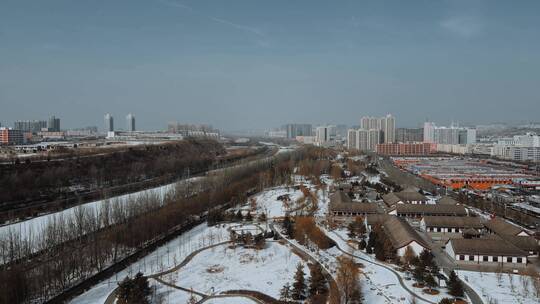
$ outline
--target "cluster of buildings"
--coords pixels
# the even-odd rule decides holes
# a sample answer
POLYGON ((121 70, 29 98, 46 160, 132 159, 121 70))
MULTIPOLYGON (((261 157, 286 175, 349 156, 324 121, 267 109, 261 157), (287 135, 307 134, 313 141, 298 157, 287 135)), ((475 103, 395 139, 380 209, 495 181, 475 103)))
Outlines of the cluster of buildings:
POLYGON ((396 139, 395 119, 390 113, 384 117, 379 118, 375 117, 361 117, 360 129, 349 129, 347 133, 347 149, 355 149, 363 151, 376 151, 377 145, 394 143, 396 139))
POLYGON ((168 133, 172 134, 176 134, 180 135, 184 137, 200 137, 218 139, 220 138, 220 131, 207 124, 181 124, 177 122, 170 122, 168 125, 168 133))
POLYGON ((443 145, 463 145, 472 144, 476 143, 476 129, 472 128, 468 128, 451 125, 450 127, 444 127, 437 126, 432 122, 426 122, 424 125, 424 130, 423 134, 424 138, 423 141, 427 143, 433 143, 443 145))
POLYGON ((455 190, 465 188, 473 190, 488 190, 495 186, 502 185, 511 185, 525 180, 536 179, 531 174, 524 173, 522 169, 499 165, 492 164, 485 161, 471 158, 467 159, 456 157, 392 157, 391 159, 396 166, 430 181, 433 183, 442 187, 455 190))
POLYGON ((277 129, 273 130, 267 132, 267 135, 272 138, 280 138, 295 139, 298 137, 313 137, 313 127, 311 124, 297 123, 290 123, 285 125, 284 125, 277 129))
POLYGON ((491 155, 501 158, 519 161, 525 161, 540 162, 540 136, 531 132, 524 135, 517 135, 512 138, 499 140, 496 144, 493 145, 491 155))
MULTIPOLYGON (((114 118, 111 114, 107 113, 104 117, 104 124, 105 130, 107 133, 111 132, 115 132, 114 119, 114 118)), ((135 117, 133 114, 129 113, 126 117, 126 131, 129 132, 135 132, 136 130, 136 122, 135 117)))
POLYGON ((32 138, 36 136, 40 139, 46 139, 55 138, 61 135, 60 123, 60 119, 54 116, 51 116, 48 121, 44 120, 18 120, 14 122, 13 128, 3 127, 0 124, 0 145, 20 145, 32 141, 32 138))
POLYGON ((383 195, 381 204, 361 202, 350 199, 354 196, 338 190, 330 196, 329 213, 336 221, 349 222, 359 216, 363 218, 367 232, 379 225, 390 241, 398 257, 403 258, 407 250, 411 249, 414 254, 418 255, 425 250, 431 251, 436 247, 440 247, 452 261, 461 269, 496 271, 502 269, 506 270, 521 269, 525 268, 532 258, 536 259, 540 251, 538 240, 531 236, 531 232, 497 217, 489 219, 476 216, 457 201, 450 197, 441 197, 435 201, 431 198, 426 197, 415 189, 410 188, 402 191, 383 195))

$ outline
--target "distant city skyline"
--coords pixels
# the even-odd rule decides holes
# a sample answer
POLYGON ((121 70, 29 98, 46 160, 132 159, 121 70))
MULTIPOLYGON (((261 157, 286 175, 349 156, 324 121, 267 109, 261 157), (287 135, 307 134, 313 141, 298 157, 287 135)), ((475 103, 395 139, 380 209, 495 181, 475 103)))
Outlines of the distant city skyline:
POLYGON ((10 126, 14 120, 40 119, 54 114, 62 118, 62 128, 71 128, 90 125, 102 126, 103 113, 145 113, 137 121, 137 129, 162 130, 171 119, 188 123, 209 123, 223 130, 264 130, 290 122, 358 124, 358 117, 375 113, 391 113, 398 118, 398 127, 419 127, 426 119, 447 125, 453 120, 465 124, 484 124, 494 122, 523 123, 537 120, 540 104, 537 86, 540 81, 540 25, 538 1, 429 1, 265 1, 231 0, 225 5, 212 1, 178 0, 132 0, 76 2, 67 0, 31 1, 4 0, 0 4, 0 122, 10 126))

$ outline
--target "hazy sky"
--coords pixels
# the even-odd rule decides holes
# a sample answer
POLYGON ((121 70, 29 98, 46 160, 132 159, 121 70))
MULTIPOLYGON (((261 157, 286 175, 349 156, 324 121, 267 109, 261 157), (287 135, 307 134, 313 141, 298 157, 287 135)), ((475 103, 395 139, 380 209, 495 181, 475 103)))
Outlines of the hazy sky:
POLYGON ((540 112, 540 1, 362 1, 192 0, 91 0, 0 0, 0 122, 11 125, 15 119, 45 119, 53 113, 62 118, 62 128, 96 125, 103 130, 103 116, 107 111, 115 116, 117 126, 125 127, 125 115, 132 111, 136 116, 139 129, 164 129, 168 121, 210 123, 225 130, 264 129, 290 122, 335 123, 358 124, 361 115, 381 115, 390 112, 397 116, 397 126, 417 126, 427 118, 444 124, 453 120, 468 123, 538 121, 540 112))

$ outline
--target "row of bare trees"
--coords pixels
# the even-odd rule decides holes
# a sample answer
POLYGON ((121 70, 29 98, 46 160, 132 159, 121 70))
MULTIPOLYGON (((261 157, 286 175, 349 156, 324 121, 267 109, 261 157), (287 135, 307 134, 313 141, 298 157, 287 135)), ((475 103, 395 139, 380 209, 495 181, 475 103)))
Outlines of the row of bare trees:
POLYGON ((290 177, 293 167, 302 159, 316 157, 307 149, 302 149, 290 154, 280 154, 275 157, 251 162, 242 166, 222 170, 217 174, 204 178, 200 188, 204 190, 194 194, 185 187, 176 187, 163 194, 153 193, 124 201, 113 200, 98 208, 77 207, 70 216, 60 216, 53 219, 41 230, 24 235, 17 231, 12 231, 0 237, 0 255, 5 263, 0 269, 0 303, 18 303, 41 302, 54 296, 79 282, 87 279, 98 272, 171 233, 213 208, 218 208, 227 203, 233 204, 244 202, 251 193, 262 189, 259 187, 279 184, 290 177))
POLYGON ((215 141, 207 140, 191 140, 160 145, 153 145, 129 148, 111 153, 77 157, 56 161, 3 165, 0 171, 0 186, 4 191, 0 191, 0 202, 28 201, 46 198, 51 199, 61 198, 72 191, 71 186, 76 185, 86 190, 92 190, 135 182, 165 175, 183 173, 185 168, 189 168, 193 172, 203 171, 215 162, 218 156, 226 154, 223 146, 215 141))

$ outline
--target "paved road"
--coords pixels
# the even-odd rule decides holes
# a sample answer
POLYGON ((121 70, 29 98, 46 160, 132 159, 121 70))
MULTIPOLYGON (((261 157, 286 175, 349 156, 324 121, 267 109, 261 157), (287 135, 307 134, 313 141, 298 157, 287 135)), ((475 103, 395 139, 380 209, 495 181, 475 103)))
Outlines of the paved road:
MULTIPOLYGON (((355 255, 345 250, 339 246, 338 242, 336 242, 336 246, 338 250, 345 254, 358 259, 377 266, 382 267, 392 272, 397 278, 402 288, 406 290, 412 296, 425 302, 433 304, 436 304, 436 302, 431 301, 419 295, 413 290, 410 289, 405 283, 399 273, 392 268, 381 263, 375 262, 371 260, 365 258, 361 256, 355 255)), ((342 237, 338 235, 334 233, 333 233, 335 237, 338 237, 344 241, 342 237)), ((332 238, 331 236, 328 237, 332 238)))
MULTIPOLYGON (((168 270, 158 273, 153 274, 145 277, 154 279, 159 282, 170 287, 189 292, 196 294, 202 297, 209 297, 206 294, 189 289, 177 286, 166 282, 160 279, 159 277, 178 270, 187 264, 192 260, 194 256, 203 251, 211 248, 229 243, 229 241, 226 241, 203 247, 193 252, 184 258, 184 260, 178 265, 168 270)), ((114 304, 116 297, 116 293, 118 289, 117 288, 111 292, 105 300, 104 304, 114 304)))
POLYGON ((274 227, 274 223, 270 222, 269 226, 272 231, 280 236, 284 240, 293 247, 305 255, 305 257, 313 262, 319 264, 330 286, 330 291, 329 298, 331 298, 332 294, 332 289, 334 289, 334 292, 338 292, 339 294, 339 289, 336 280, 332 275, 330 271, 319 261, 303 248, 300 247, 293 243, 289 240, 279 231, 274 227))
POLYGON ((247 298, 257 303, 262 304, 266 304, 266 303, 254 297, 244 294, 221 294, 219 295, 213 295, 202 299, 198 302, 195 304, 201 304, 212 299, 219 298, 235 298, 240 297, 247 298))

